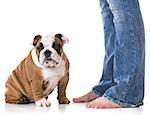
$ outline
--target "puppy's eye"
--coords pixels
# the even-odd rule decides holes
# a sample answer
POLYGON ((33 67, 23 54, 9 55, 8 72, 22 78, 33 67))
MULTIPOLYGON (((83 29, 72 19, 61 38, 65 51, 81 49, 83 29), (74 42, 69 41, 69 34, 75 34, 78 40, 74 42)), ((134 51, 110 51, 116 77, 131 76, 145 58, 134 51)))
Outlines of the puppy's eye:
POLYGON ((41 43, 40 43, 37 48, 39 52, 44 49, 44 45, 41 43))
POLYGON ((52 47, 56 50, 59 55, 61 55, 60 51, 61 45, 56 43, 53 43, 52 47))

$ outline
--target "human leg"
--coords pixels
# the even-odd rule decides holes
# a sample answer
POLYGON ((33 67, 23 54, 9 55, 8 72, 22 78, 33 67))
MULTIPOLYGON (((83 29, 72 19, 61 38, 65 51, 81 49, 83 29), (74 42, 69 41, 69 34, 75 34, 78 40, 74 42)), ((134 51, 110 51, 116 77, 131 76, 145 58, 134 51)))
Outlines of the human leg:
POLYGON ((80 97, 76 98, 73 99, 74 102, 88 102, 93 100, 100 96, 102 96, 106 90, 110 87, 114 85, 113 78, 113 60, 114 56, 113 58, 114 49, 115 35, 115 30, 113 22, 113 16, 110 10, 107 2, 105 1, 107 0, 100 0, 100 5, 102 9, 102 13, 101 11, 103 21, 104 29, 105 45, 105 55, 104 62, 103 73, 102 77, 99 82, 96 86, 94 86, 93 90, 86 94, 80 97))
POLYGON ((103 96, 108 99, 124 107, 136 107, 142 105, 143 103, 142 101, 144 97, 144 76, 145 56, 145 46, 144 29, 143 22, 141 14, 139 5, 138 0, 108 0, 108 3, 114 17, 114 22, 116 33, 115 49, 114 54, 114 67, 113 74, 114 81, 116 84, 115 86, 111 87, 105 92, 103 96))
POLYGON ((116 34, 115 46, 114 55, 113 75, 114 81, 117 84, 107 89, 103 96, 96 99, 86 104, 87 108, 111 108, 130 107, 137 107, 143 104, 142 99, 143 101, 144 93, 144 74, 145 50, 144 29, 142 17, 140 11, 138 0, 131 0, 133 1, 128 0, 124 1, 120 0, 116 1, 117 0, 108 0, 108 3, 114 17, 113 21, 115 26, 116 34))
POLYGON ((102 16, 103 24, 104 28, 104 32, 105 48, 105 54, 103 67, 103 71, 102 76, 98 84, 93 87, 93 91, 100 96, 102 96, 108 88, 109 88, 114 85, 115 85, 115 83, 113 79, 113 71, 114 57, 115 41, 115 36, 116 32, 115 31, 115 27, 113 22, 113 18, 114 18, 112 13, 109 7, 109 5, 106 0, 100 0, 100 6, 102 10, 101 14, 102 16))

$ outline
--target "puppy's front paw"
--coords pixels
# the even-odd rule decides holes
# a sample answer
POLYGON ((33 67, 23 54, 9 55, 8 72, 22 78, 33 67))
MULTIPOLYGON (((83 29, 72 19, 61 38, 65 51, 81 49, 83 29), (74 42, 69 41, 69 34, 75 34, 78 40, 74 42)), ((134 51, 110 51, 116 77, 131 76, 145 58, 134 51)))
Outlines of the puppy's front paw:
POLYGON ((41 99, 35 102, 36 106, 39 107, 48 107, 52 104, 44 98, 41 99))
POLYGON ((59 102, 59 104, 69 104, 70 102, 68 98, 64 97, 62 98, 58 98, 59 102))

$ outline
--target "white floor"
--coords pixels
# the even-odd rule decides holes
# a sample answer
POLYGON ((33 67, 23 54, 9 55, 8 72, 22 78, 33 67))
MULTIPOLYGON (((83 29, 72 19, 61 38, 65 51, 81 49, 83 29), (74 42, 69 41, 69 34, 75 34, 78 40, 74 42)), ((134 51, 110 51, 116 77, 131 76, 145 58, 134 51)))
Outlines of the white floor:
POLYGON ((39 114, 41 115, 43 113, 44 115, 53 113, 58 114, 88 114, 97 115, 95 114, 100 115, 100 114, 103 115, 147 115, 145 114, 149 113, 149 109, 148 107, 146 108, 145 106, 140 108, 132 108, 116 109, 89 109, 85 108, 85 105, 83 104, 76 104, 72 103, 68 105, 64 105, 52 104, 51 107, 43 108, 39 107, 35 107, 35 105, 34 104, 22 105, 5 104, 4 104, 3 108, 0 109, 3 109, 0 113, 4 113, 8 115, 13 113, 14 114, 20 114, 20 113, 25 115, 26 114, 34 113, 38 115, 39 114))

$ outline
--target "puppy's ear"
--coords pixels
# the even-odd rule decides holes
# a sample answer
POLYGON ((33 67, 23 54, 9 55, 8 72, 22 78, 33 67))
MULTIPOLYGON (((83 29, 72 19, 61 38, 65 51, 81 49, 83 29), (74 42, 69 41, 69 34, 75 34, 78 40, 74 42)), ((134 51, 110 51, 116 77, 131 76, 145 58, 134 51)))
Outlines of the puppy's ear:
POLYGON ((34 37, 33 44, 35 47, 37 43, 41 38, 42 36, 41 35, 37 35, 34 37))
POLYGON ((60 39, 60 40, 63 44, 68 43, 69 43, 69 42, 68 38, 63 35, 59 33, 58 33, 54 35, 56 36, 55 37, 59 39, 60 39))

